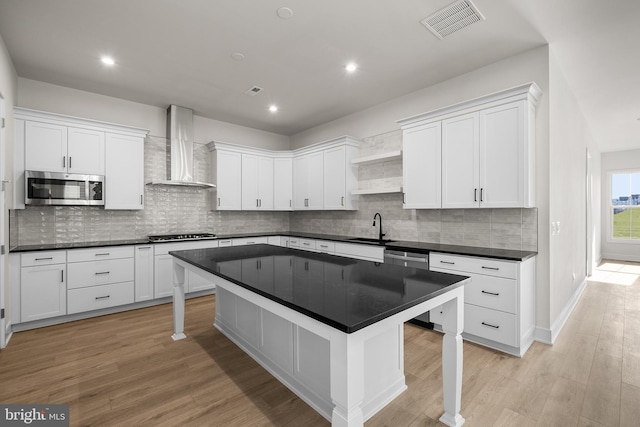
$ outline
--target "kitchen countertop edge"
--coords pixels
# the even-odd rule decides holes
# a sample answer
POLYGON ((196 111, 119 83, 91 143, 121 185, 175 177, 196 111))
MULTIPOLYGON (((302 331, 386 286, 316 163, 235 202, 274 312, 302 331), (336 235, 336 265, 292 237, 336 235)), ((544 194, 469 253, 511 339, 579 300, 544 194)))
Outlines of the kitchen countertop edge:
MULTIPOLYGON (((366 242, 349 240, 355 238, 327 234, 296 232, 287 232, 245 233, 218 235, 213 240, 221 240, 237 238, 279 236, 305 238, 355 244, 379 246, 383 246, 389 250, 429 254, 431 252, 438 252, 459 255, 473 256, 513 261, 524 261, 538 254, 537 252, 480 247, 409 241, 392 241, 382 244, 378 242, 366 242)), ((78 249, 111 246, 120 246, 154 244, 179 243, 174 241, 168 242, 150 242, 146 239, 132 239, 125 240, 63 243, 57 244, 23 245, 10 249, 10 253, 15 253, 67 249, 78 249)))

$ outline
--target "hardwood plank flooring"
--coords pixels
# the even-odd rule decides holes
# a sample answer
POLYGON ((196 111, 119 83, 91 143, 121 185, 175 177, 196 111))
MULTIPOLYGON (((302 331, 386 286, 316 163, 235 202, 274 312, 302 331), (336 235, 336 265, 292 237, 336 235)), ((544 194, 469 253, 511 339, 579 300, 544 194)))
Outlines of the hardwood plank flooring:
MULTIPOLYGON (((0 352, 0 403, 68 403, 72 426, 329 426, 328 422, 271 376, 212 326, 215 296, 187 300, 186 321, 187 340, 172 342, 172 308, 169 304, 28 331, 15 333, 8 347, 0 352)), ((512 357, 468 342, 464 343, 464 368, 461 412, 469 426, 640 426, 640 263, 618 263, 607 260, 594 274, 576 308, 553 346, 535 342, 523 358, 512 357)), ((407 324, 405 328, 405 371, 408 390, 368 421, 365 426, 436 426, 442 411, 441 334, 407 324)))

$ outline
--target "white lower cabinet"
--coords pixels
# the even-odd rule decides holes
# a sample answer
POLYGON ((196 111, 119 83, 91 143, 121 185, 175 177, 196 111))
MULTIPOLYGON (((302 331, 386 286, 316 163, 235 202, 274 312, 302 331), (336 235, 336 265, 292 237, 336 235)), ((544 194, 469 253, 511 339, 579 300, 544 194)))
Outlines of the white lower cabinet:
MULTIPOLYGON (((524 355, 533 340, 535 325, 535 257, 522 261, 510 261, 449 254, 431 253, 429 259, 430 270, 462 275, 471 277, 471 282, 465 285, 464 325, 463 338, 518 356, 524 355)), ((441 326, 445 312, 441 306, 430 311, 430 321, 441 326)))
POLYGON ((20 298, 21 322, 26 322, 58 316, 67 314, 66 275, 66 251, 56 251, 54 252, 40 252, 21 254, 20 283, 20 298))
POLYGON ((67 251, 67 263, 68 279, 67 284, 68 314, 72 314, 134 303, 135 299, 134 292, 135 285, 134 260, 134 249, 132 245, 106 248, 77 249, 67 251))
MULTIPOLYGON (((168 253, 174 251, 209 248, 214 248, 218 247, 218 240, 205 240, 203 241, 180 242, 156 244, 154 250, 154 298, 159 298, 173 296, 173 286, 174 276, 173 269, 174 257, 168 253)), ((187 271, 185 277, 185 292, 191 292, 211 289, 215 289, 215 285, 202 278, 202 277, 187 271)))
POLYGON ((139 245, 135 247, 135 302, 150 300, 154 298, 154 249, 152 245, 139 245))
POLYGON ((117 283, 73 289, 68 291, 68 314, 71 314, 95 310, 134 303, 134 290, 133 281, 129 282, 117 283))

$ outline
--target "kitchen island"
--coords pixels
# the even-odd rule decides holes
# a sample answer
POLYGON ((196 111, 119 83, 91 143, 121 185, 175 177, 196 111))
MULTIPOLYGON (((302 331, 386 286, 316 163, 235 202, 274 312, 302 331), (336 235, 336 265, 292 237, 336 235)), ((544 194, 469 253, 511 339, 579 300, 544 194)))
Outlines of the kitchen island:
POLYGON ((403 323, 439 305, 444 307, 443 336, 443 382, 444 414, 439 420, 448 425, 457 426, 465 422, 460 413, 462 370, 463 284, 469 281, 467 277, 264 245, 247 246, 170 252, 174 257, 174 340, 184 339, 184 288, 185 268, 216 283, 216 303, 215 326, 291 390, 336 426, 359 426, 405 390, 403 323))

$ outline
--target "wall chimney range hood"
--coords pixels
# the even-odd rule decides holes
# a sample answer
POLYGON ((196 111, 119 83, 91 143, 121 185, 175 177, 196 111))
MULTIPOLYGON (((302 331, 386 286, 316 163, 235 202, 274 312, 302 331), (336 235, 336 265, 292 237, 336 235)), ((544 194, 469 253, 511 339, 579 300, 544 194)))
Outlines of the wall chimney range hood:
POLYGON ((203 188, 216 188, 214 184, 194 181, 193 144, 194 137, 193 124, 193 111, 190 109, 171 104, 167 110, 167 139, 166 152, 167 160, 166 164, 167 172, 167 180, 150 181, 147 185, 161 185, 184 186, 203 188))

